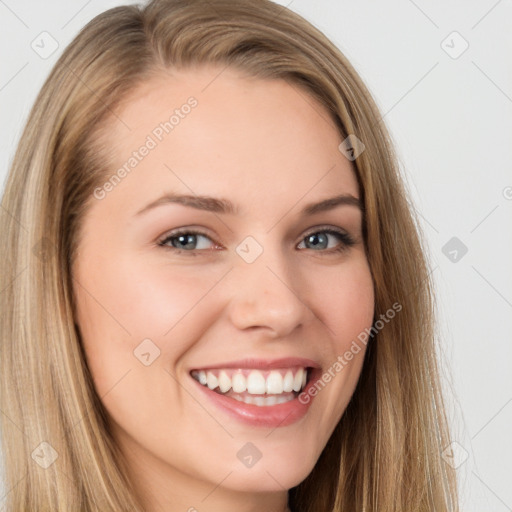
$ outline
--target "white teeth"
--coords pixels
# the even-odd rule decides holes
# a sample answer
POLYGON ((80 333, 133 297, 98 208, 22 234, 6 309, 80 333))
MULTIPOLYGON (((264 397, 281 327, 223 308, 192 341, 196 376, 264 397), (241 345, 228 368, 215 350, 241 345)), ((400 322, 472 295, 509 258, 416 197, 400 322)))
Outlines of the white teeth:
POLYGON ((303 377, 304 372, 303 368, 300 368, 297 372, 294 378, 293 389, 293 390, 297 392, 301 390, 303 377))
POLYGON ((259 396, 255 396, 254 398, 253 396, 253 401, 254 405, 263 406, 264 406, 266 401, 265 397, 259 396))
POLYGON ((218 379, 220 391, 223 393, 227 392, 231 387, 231 380, 229 376, 227 375, 225 371, 221 371, 218 379))
POLYGON ((283 371, 273 370, 266 373, 267 377, 259 370, 251 370, 246 378, 244 374, 241 370, 235 371, 226 369, 209 371, 201 370, 192 372, 192 376, 202 384, 212 390, 217 390, 224 394, 232 389, 233 393, 242 393, 246 392, 253 395, 280 395, 284 393, 299 392, 305 387, 307 379, 307 370, 303 368, 298 368, 294 374, 292 370, 283 371))
POLYGON ((213 373, 209 372, 207 374, 207 385, 211 390, 215 389, 218 385, 218 380, 216 376, 213 373))
POLYGON ((253 394, 264 394, 266 390, 266 382, 261 372, 256 370, 252 370, 247 379, 247 389, 248 393, 253 394))
POLYGON ((285 403, 294 399, 294 395, 282 396, 278 396, 274 395, 266 397, 255 397, 248 395, 237 395, 235 394, 230 397, 236 400, 249 404, 261 406, 270 406, 285 403))
POLYGON ((199 382, 203 385, 206 385, 207 383, 207 381, 206 372, 202 371, 199 371, 198 374, 198 378, 199 382))
POLYGON ((246 391, 247 387, 247 385, 245 376, 241 373, 236 373, 233 375, 232 382, 232 388, 235 393, 241 393, 246 391))
POLYGON ((269 375, 266 380, 266 394, 279 394, 283 393, 283 377, 279 372, 275 371, 271 371, 269 375))
POLYGON ((288 371, 285 376, 283 382, 283 391, 286 392, 291 392, 293 389, 294 380, 293 375, 291 371, 288 371))
POLYGON ((273 396, 265 397, 264 398, 264 405, 270 406, 272 405, 276 405, 277 403, 277 396, 275 395, 271 395, 273 396))

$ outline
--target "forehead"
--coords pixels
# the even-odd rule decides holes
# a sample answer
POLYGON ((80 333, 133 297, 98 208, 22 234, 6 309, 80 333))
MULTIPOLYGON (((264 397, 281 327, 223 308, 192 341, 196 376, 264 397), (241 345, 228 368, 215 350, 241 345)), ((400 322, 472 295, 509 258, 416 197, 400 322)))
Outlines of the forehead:
POLYGON ((307 194, 306 202, 331 192, 349 193, 359 196, 353 165, 337 149, 342 139, 330 114, 318 101, 304 90, 283 80, 264 80, 244 77, 235 70, 215 67, 202 67, 158 75, 138 86, 116 109, 102 135, 111 171, 124 167, 127 175, 116 188, 128 194, 154 194, 156 183, 161 193, 165 188, 190 193, 244 197, 245 204, 260 203, 263 195, 267 201, 298 202, 307 194))

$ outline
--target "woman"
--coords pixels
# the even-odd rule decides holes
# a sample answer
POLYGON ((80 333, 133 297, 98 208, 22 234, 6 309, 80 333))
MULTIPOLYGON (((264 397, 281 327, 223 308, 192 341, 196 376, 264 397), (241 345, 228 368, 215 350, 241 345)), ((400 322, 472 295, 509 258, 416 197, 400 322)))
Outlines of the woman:
POLYGON ((407 201, 389 139, 370 94, 344 56, 319 31, 297 15, 268 1, 201 1, 155 0, 143 8, 124 6, 107 11, 89 23, 63 53, 37 99, 21 140, 4 194, 2 274, 1 405, 8 510, 173 511, 446 511, 457 509, 454 475, 440 457, 449 440, 436 363, 430 281, 415 221, 407 201))

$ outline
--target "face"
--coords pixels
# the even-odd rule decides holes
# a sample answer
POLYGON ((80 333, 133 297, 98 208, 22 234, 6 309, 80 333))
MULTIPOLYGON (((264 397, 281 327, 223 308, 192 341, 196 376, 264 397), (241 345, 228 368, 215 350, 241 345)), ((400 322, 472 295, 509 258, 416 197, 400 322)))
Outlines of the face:
POLYGON ((301 482, 311 471, 352 396, 362 367, 364 347, 341 367, 335 364, 373 319, 373 285, 364 247, 358 186, 351 162, 337 149, 342 139, 327 111, 307 93, 282 81, 250 80, 229 69, 202 68, 154 78, 140 86, 120 108, 101 137, 111 172, 95 191, 85 215, 73 270, 78 324, 95 386, 111 422, 113 434, 147 503, 173 511, 205 504, 209 510, 248 510, 246 503, 267 504, 265 510, 280 510, 287 490, 301 482), (331 378, 320 380, 330 370, 331 378))

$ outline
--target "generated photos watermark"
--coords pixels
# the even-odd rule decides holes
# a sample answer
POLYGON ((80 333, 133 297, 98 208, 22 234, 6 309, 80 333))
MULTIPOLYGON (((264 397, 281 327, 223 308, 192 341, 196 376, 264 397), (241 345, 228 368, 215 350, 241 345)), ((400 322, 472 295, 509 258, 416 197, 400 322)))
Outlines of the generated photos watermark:
POLYGON ((313 385, 299 394, 298 399, 304 405, 309 403, 312 397, 316 396, 335 376, 345 368, 354 357, 357 354, 366 346, 371 336, 374 336, 402 310, 402 305, 396 301, 385 313, 381 314, 379 319, 375 321, 371 328, 367 328, 358 335, 357 339, 353 340, 349 348, 343 354, 339 355, 336 360, 322 375, 313 385))
POLYGON ((169 134, 191 113, 193 108, 197 107, 198 103, 197 99, 191 95, 187 101, 178 108, 174 109, 173 113, 168 119, 161 122, 153 128, 150 134, 148 134, 143 144, 137 150, 133 151, 131 156, 116 170, 102 186, 94 189, 93 196, 98 200, 102 200, 134 169, 135 169, 144 158, 163 141, 165 137, 169 134))

